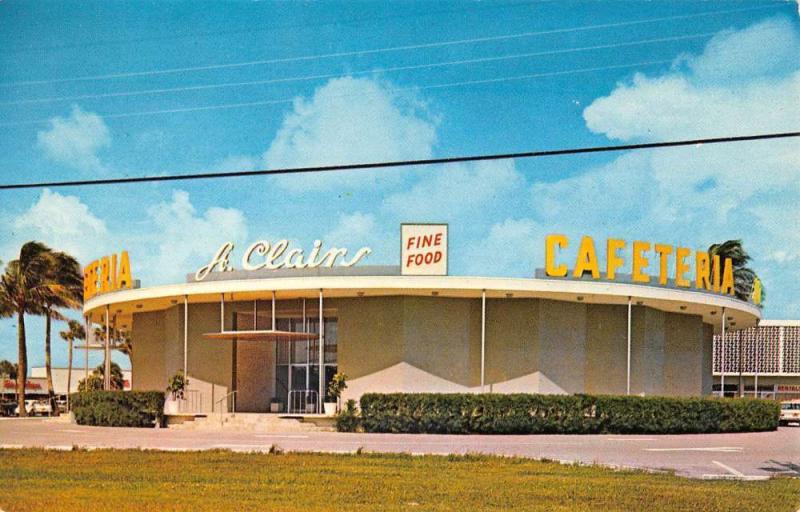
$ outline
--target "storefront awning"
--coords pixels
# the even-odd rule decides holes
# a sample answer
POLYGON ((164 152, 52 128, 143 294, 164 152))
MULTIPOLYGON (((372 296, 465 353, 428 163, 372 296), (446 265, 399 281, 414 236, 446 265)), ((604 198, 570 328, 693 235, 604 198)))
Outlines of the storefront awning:
POLYGON ((227 331, 207 333, 203 335, 207 338, 219 340, 265 341, 298 341, 315 340, 319 338, 319 334, 276 330, 244 330, 240 331, 227 331))

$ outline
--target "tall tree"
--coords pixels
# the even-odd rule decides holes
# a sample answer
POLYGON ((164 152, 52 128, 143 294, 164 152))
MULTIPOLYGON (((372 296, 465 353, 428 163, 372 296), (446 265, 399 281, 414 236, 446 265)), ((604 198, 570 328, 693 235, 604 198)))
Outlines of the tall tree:
MULTIPOLYGON (((746 301, 750 299, 753 293, 755 283, 758 277, 754 271, 747 266, 751 259, 749 255, 743 247, 742 240, 728 240, 718 244, 713 244, 709 247, 708 252, 711 257, 711 276, 715 272, 713 261, 715 255, 720 257, 720 264, 724 266, 724 261, 728 258, 732 260, 734 284, 734 289, 736 297, 746 301)), ((761 288, 761 301, 763 304, 763 299, 765 295, 762 283, 761 288)))
MULTIPOLYGON (((735 296, 741 300, 747 301, 753 298, 754 290, 758 288, 759 299, 758 306, 762 308, 765 296, 763 285, 755 272, 747 266, 751 258, 743 247, 742 240, 728 240, 719 244, 712 244, 708 251, 712 259, 711 270, 711 275, 714 275, 713 256, 719 256, 720 265, 728 258, 732 260, 735 296)), ((743 354, 743 344, 740 338, 738 343, 739 347, 738 362, 738 382, 739 396, 744 397, 743 354)))
POLYGON ((52 375, 51 348, 51 320, 66 320, 57 308, 78 309, 82 304, 83 289, 81 268, 76 259, 64 252, 53 252, 48 259, 49 263, 45 278, 47 285, 43 294, 41 307, 42 313, 45 317, 45 362, 48 391, 48 395, 53 414, 58 415, 58 409, 55 397, 52 375))
POLYGON ((25 389, 27 374, 27 352, 25 322, 25 314, 41 314, 44 295, 49 292, 47 279, 46 279, 52 256, 52 251, 47 245, 32 240, 21 247, 19 258, 8 263, 0 282, 0 316, 5 317, 17 316, 18 365, 17 370, 17 392, 19 411, 19 416, 27 416, 27 411, 25 405, 25 389))
POLYGON ((68 364, 67 387, 67 392, 68 408, 69 406, 73 365, 73 345, 76 340, 85 340, 86 336, 85 328, 79 321, 73 320, 68 320, 68 329, 60 332, 60 337, 68 343, 68 364))
POLYGON ((17 375, 17 366, 9 361, 4 359, 5 360, 0 360, 0 376, 11 380, 15 380, 17 375))

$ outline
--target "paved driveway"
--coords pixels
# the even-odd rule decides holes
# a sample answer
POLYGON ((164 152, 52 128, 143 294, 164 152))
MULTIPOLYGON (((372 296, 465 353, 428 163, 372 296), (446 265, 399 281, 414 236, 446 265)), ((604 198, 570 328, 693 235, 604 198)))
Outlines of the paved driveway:
POLYGON ((800 477, 800 427, 781 427, 777 431, 762 433, 642 436, 620 435, 587 435, 477 436, 381 434, 347 434, 320 432, 276 434, 258 433, 188 431, 169 429, 144 429, 87 427, 46 419, 1 419, 0 424, 0 448, 41 447, 54 449, 89 448, 133 448, 171 450, 229 449, 236 451, 269 451, 273 446, 285 451, 353 452, 359 449, 366 451, 420 454, 457 454, 476 453, 537 458, 656 470, 674 470, 680 475, 697 478, 734 478, 761 479, 778 474, 800 477))

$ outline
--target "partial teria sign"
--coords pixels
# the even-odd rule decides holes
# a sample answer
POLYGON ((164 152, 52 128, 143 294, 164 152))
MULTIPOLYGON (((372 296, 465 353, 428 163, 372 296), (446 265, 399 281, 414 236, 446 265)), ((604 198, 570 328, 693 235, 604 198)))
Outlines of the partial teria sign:
POLYGON ((448 269, 448 224, 401 224, 401 275, 447 275, 448 269))

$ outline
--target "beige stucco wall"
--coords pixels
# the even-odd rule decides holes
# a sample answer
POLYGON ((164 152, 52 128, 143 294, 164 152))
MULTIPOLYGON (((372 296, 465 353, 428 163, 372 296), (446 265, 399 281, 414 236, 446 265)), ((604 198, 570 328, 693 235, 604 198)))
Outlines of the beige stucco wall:
MULTIPOLYGON (((396 296, 326 300, 326 314, 338 317, 338 365, 350 377, 346 397, 357 397, 365 391, 393 391, 480 392, 481 300, 434 297, 396 296)), ((489 299, 486 310, 486 391, 500 392, 591 393, 623 394, 626 388, 627 307, 538 299, 489 299)), ((710 392, 711 328, 698 316, 666 313, 643 306, 632 307, 631 390, 633 394, 662 395, 698 395, 710 392)), ((235 342, 206 339, 202 334, 219 330, 219 304, 191 304, 189 310, 189 386, 203 395, 203 408, 210 412, 212 403, 232 389, 237 389, 237 410, 266 411, 274 391, 274 344, 261 342, 235 342)), ((163 312, 135 314, 133 325, 134 355, 132 360, 134 389, 165 389, 168 377, 183 366, 183 306, 179 304, 163 312)), ((252 303, 226 303, 226 328, 232 329, 235 311, 252 311, 252 303)), ((278 302, 278 314, 298 311, 298 301, 278 302)))

